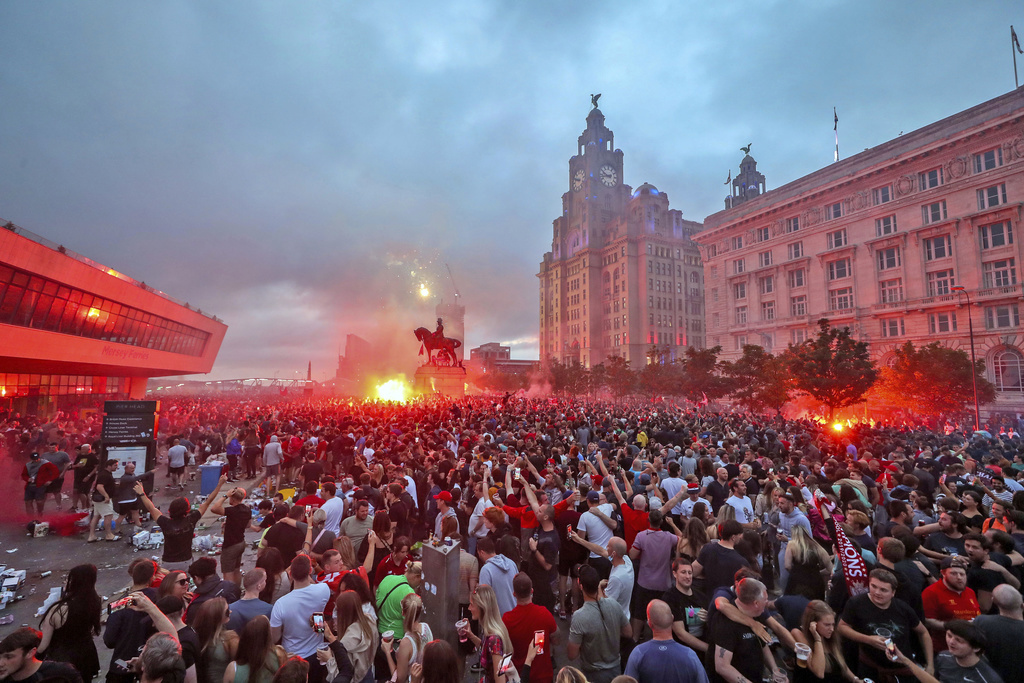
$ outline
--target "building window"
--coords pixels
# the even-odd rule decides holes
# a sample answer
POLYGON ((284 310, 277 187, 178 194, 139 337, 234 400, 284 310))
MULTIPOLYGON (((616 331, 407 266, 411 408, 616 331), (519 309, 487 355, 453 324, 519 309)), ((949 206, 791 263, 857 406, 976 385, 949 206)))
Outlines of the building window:
POLYGON ((735 323, 738 325, 745 325, 747 321, 747 306, 739 306, 735 308, 735 323))
POLYGON ((984 308, 986 329, 999 329, 1015 327, 1019 327, 1019 319, 1018 308, 1017 304, 994 306, 984 308))
POLYGON ((746 283, 736 283, 734 286, 734 298, 739 300, 740 299, 746 299, 746 283))
POLYGON ((761 307, 761 316, 763 321, 770 321, 775 319, 775 301, 768 301, 766 302, 762 302, 761 307))
POLYGON ((846 287, 829 291, 829 309, 835 311, 853 309, 853 291, 852 287, 846 287))
POLYGON ((707 248, 707 254, 709 259, 717 256, 717 245, 709 245, 707 248))
POLYGON ((896 279, 885 280, 880 282, 880 295, 881 303, 896 303, 903 300, 902 278, 894 278, 896 279))
POLYGON ((919 173, 919 186, 922 191, 934 188, 940 186, 943 182, 943 172, 941 167, 919 173))
POLYGON ((799 230, 799 217, 792 217, 785 220, 785 229, 787 233, 794 232, 799 230))
POLYGON ((713 313, 712 318, 713 327, 716 329, 721 326, 720 325, 720 317, 719 313, 715 312, 717 313, 713 313))
POLYGON ((1013 244, 1013 236, 1011 224, 1008 222, 1002 222, 979 227, 979 232, 980 236, 981 248, 984 249, 997 248, 1013 244))
POLYGON ((895 214, 875 219, 876 236, 884 236, 897 232, 897 223, 895 214))
POLYGON ((770 275, 759 278, 759 290, 761 294, 768 294, 774 292, 774 277, 770 275))
POLYGON ((828 278, 830 281, 838 279, 845 278, 850 276, 850 258, 846 258, 828 262, 827 267, 828 278))
POLYGON ((807 314, 807 299, 806 295, 799 295, 790 298, 790 307, 791 315, 795 317, 804 316, 807 314))
POLYGON ((747 339, 745 335, 740 335, 736 337, 735 336, 736 350, 740 352, 747 343, 747 339))
POLYGON ((799 258, 803 256, 803 247, 802 242, 794 242, 796 243, 789 244, 787 249, 788 253, 788 258, 791 260, 799 258))
POLYGON ((951 287, 955 285, 954 271, 951 268, 939 271, 929 272, 926 275, 928 296, 933 296, 948 295, 951 291, 951 287))
POLYGON ((768 241, 770 235, 768 226, 761 228, 756 228, 756 238, 758 242, 768 241))
POLYGON ((901 318, 893 318, 891 319, 885 319, 881 320, 881 336, 887 338, 901 336, 905 335, 904 320, 901 318))
POLYGON ((797 344, 803 343, 807 338, 807 330, 803 328, 791 330, 791 337, 792 343, 797 344))
POLYGON ((877 205, 889 202, 892 198, 891 190, 891 186, 886 185, 872 190, 873 205, 877 205))
POLYGON ((1010 258, 1001 260, 983 263, 983 285, 986 288, 999 287, 1006 287, 1016 284, 1016 278, 1015 259, 1010 258))
POLYGON ((948 312, 946 313, 934 313, 928 315, 929 329, 930 334, 948 333, 957 331, 956 317, 954 312, 948 312))
POLYGON ((828 220, 840 218, 843 214, 842 207, 842 201, 825 206, 825 219, 828 220))
POLYGON ((758 254, 759 267, 764 267, 772 265, 772 251, 765 251, 758 254))
POLYGON ((898 247, 889 247, 891 248, 882 249, 877 252, 878 268, 881 271, 898 267, 901 265, 900 251, 898 247))
POLYGON ((738 274, 743 273, 745 269, 745 264, 744 259, 738 259, 733 261, 733 273, 738 274))
POLYGON ((743 248, 743 236, 733 236, 731 242, 733 249, 739 249, 743 248))
POLYGON ((952 255, 951 250, 951 239, 949 235, 941 236, 930 238, 924 240, 925 258, 929 261, 949 257, 952 255))
POLYGON ((712 300, 716 302, 718 301, 718 288, 716 287, 711 289, 712 296, 712 300))
POLYGON ((826 240, 827 238, 827 249, 833 249, 848 245, 847 233, 845 228, 843 229, 827 233, 826 240))
POLYGON ((803 287, 805 284, 805 270, 801 268, 793 270, 788 273, 788 282, 790 288, 794 288, 803 287))
POLYGON ((977 190, 978 206, 978 210, 983 210, 1001 205, 1007 203, 1006 187, 1004 183, 983 189, 977 190))
POLYGON ((994 356, 993 361, 994 378, 997 391, 1004 392, 1019 392, 1024 391, 1024 384, 1022 384, 1022 368, 1024 368, 1024 359, 1019 352, 1014 349, 1003 349, 994 356))
POLYGON ((999 147, 993 149, 974 155, 974 172, 978 173, 996 168, 1003 165, 1002 149, 999 147))
POLYGON ((946 219, 947 214, 946 209, 946 203, 944 199, 930 204, 922 206, 922 221, 925 225, 939 222, 946 219))

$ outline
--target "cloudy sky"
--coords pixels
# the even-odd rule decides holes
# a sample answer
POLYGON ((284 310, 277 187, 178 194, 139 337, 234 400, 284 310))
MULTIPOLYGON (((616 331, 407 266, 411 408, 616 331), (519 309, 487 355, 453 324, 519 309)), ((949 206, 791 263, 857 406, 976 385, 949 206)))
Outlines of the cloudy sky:
POLYGON ((312 360, 316 379, 332 373, 348 332, 370 337, 432 324, 435 299, 454 295, 444 264, 450 264, 467 310, 467 346, 493 341, 512 343, 514 358, 537 358, 537 271, 568 184, 567 166, 595 92, 625 157, 625 183, 658 185, 689 220, 699 220, 722 208, 723 182, 748 142, 771 189, 832 162, 832 106, 839 111, 841 151, 847 156, 1007 92, 1014 87, 1008 25, 1024 29, 1024 9, 1018 2, 928 0, 583 2, 518 0, 258 2, 140 2, 0 1, 0 216, 219 315, 230 327, 212 377, 291 376, 312 360), (424 282, 432 296, 418 296, 424 282))

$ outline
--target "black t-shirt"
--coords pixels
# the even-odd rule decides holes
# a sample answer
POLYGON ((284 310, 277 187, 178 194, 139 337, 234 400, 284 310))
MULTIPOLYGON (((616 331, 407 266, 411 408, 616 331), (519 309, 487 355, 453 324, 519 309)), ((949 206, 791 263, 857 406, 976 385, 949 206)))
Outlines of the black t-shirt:
POLYGON ((165 538, 163 557, 163 562, 184 562, 192 559, 192 544, 195 526, 201 517, 199 510, 192 510, 182 519, 172 519, 164 514, 158 518, 157 523, 163 531, 165 538))
POLYGON ((186 626, 176 632, 181 646, 182 654, 186 669, 195 664, 199 657, 201 649, 200 642, 196 633, 191 626, 186 626))
MULTIPOLYGON (((983 591, 992 592, 996 586, 1006 582, 1002 573, 995 570, 985 569, 973 562, 968 570, 967 583, 968 587, 976 592, 983 591)), ((1007 557, 1000 553, 990 552, 989 559, 1009 569, 1011 568, 1011 564, 1007 557)))
POLYGON ((250 508, 244 504, 238 504, 225 508, 224 540, 223 543, 224 548, 244 542, 244 533, 251 521, 252 513, 250 508))
MULTIPOLYGON (((896 647, 905 654, 914 653, 915 647, 912 632, 920 622, 918 616, 910 606, 898 599, 893 599, 888 609, 882 610, 871 601, 868 594, 860 594, 849 599, 842 614, 842 621, 858 632, 867 635, 879 635, 876 630, 884 629, 888 630, 896 647)), ((888 659, 884 652, 873 647, 860 645, 861 655, 876 668, 881 669, 900 668, 888 659)))
POLYGON ((927 536, 924 545, 926 549, 948 555, 965 555, 964 542, 963 535, 959 538, 954 539, 941 532, 933 532, 927 536))
MULTIPOLYGON (((16 682, 19 683, 38 683, 38 682, 52 679, 66 681, 69 683, 82 683, 82 678, 78 671, 70 664, 64 662, 48 661, 43 661, 37 671, 33 675, 16 682)), ((0 678, 0 683, 14 683, 14 679, 10 677, 0 678)))
MULTIPOLYGON (((683 622, 683 623, 689 633, 690 629, 687 624, 686 613, 686 608, 706 609, 708 602, 706 596, 697 590, 691 588, 691 595, 684 594, 678 590, 677 586, 673 585, 670 589, 663 594, 661 598, 671 609, 673 616, 673 621, 683 622)), ((682 642, 676 637, 677 642, 682 642)))
POLYGON ((724 547, 719 543, 712 542, 705 545, 701 550, 697 559, 703 570, 704 582, 704 592, 712 595, 717 588, 733 585, 736 571, 749 565, 748 561, 744 558, 734 549, 724 547))
POLYGON ((713 514, 717 515, 719 509, 725 502, 728 498, 730 494, 728 486, 715 480, 709 483, 707 487, 707 493, 710 497, 711 505, 713 514))
POLYGON ((73 470, 74 484, 79 485, 94 471, 98 464, 98 458, 93 452, 83 455, 78 455, 75 459, 74 464, 83 466, 77 467, 73 470))
POLYGON ((113 474, 108 469, 104 468, 97 473, 96 484, 98 486, 102 486, 108 497, 113 499, 115 495, 115 484, 113 474))
POLYGON ((732 653, 731 665, 749 681, 760 680, 763 664, 762 642, 749 627, 734 622, 727 618, 716 618, 710 626, 710 632, 707 641, 713 645, 709 646, 705 656, 705 662, 711 683, 729 683, 726 679, 719 675, 715 667, 718 646, 732 653))
POLYGON ((323 474, 324 470, 322 464, 316 461, 311 462, 306 462, 302 467, 300 471, 306 482, 313 481, 319 482, 323 474))
POLYGON ((274 547, 281 552, 285 565, 289 565, 301 549, 305 539, 305 530, 282 521, 275 524, 266 532, 264 539, 267 546, 274 547))

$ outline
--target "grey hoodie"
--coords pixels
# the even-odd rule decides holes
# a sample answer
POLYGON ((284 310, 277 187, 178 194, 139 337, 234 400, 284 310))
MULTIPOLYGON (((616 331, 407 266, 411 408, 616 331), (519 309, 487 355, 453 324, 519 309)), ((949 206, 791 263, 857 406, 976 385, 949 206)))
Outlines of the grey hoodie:
POLYGON ((498 554, 486 561, 479 573, 479 584, 490 585, 495 592, 499 609, 502 615, 510 611, 516 606, 516 602, 513 591, 513 580, 518 571, 516 564, 506 556, 498 554))

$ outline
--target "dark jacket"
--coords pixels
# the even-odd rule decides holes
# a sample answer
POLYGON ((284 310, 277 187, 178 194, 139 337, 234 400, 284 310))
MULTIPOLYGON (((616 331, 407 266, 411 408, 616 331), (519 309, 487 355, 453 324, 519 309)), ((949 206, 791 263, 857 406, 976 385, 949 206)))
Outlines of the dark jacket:
POLYGON ((189 626, 193 625, 203 603, 218 597, 224 598, 229 604, 239 600, 241 596, 239 587, 232 582, 221 579, 219 575, 215 574, 206 579, 197 587, 193 601, 189 604, 184 621, 189 626))

